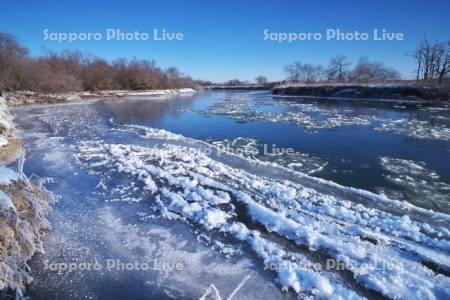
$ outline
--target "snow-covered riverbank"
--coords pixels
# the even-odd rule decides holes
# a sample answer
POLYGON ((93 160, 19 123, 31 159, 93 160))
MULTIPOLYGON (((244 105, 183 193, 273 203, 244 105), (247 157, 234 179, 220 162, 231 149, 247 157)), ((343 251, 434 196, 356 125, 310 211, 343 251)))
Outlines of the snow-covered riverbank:
POLYGON ((14 106, 36 104, 58 103, 76 101, 87 99, 97 99, 113 97, 138 97, 161 96, 196 93, 196 90, 191 88, 182 88, 180 89, 148 90, 140 90, 136 91, 124 90, 108 90, 89 92, 90 91, 82 92, 76 92, 53 94, 39 94, 29 91, 17 92, 6 95, 6 97, 9 106, 14 106))
POLYGON ((348 83, 336 84, 313 83, 309 84, 287 84, 275 87, 272 90, 273 94, 279 96, 293 96, 315 98, 325 98, 339 100, 345 100, 384 101, 448 101, 450 100, 450 95, 448 88, 440 87, 427 86, 415 84, 354 84, 348 83))
POLYGON ((7 294, 15 294, 21 297, 24 287, 33 279, 28 275, 29 269, 27 262, 35 253, 42 251, 42 240, 50 226, 47 221, 47 215, 50 209, 50 205, 55 197, 43 187, 44 180, 29 180, 23 172, 24 154, 25 149, 20 141, 14 138, 14 126, 4 99, 0 97, 0 298, 7 294))

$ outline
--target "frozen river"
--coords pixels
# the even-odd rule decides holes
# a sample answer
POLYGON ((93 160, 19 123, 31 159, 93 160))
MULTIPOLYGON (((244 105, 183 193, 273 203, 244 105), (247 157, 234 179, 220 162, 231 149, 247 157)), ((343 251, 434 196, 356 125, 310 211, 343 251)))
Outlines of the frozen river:
POLYGON ((417 104, 314 101, 272 97, 268 92, 236 92, 204 92, 191 95, 142 99, 114 99, 88 103, 18 108, 14 110, 18 133, 27 146, 29 153, 25 167, 26 174, 52 178, 48 185, 60 198, 50 218, 53 230, 44 247, 45 253, 36 256, 30 264, 34 281, 27 289, 32 299, 92 298, 97 299, 132 299, 199 298, 213 285, 210 296, 218 291, 225 300, 237 288, 234 299, 321 298, 365 298, 444 299, 450 297, 450 234, 449 230, 450 210, 450 107, 425 107, 417 104))

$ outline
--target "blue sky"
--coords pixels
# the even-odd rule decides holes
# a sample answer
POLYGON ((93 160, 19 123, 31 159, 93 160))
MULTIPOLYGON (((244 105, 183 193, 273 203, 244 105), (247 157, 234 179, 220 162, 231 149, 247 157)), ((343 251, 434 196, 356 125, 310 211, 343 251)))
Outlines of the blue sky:
POLYGON ((273 81, 284 78, 283 66, 294 61, 326 64, 333 55, 344 54, 353 62, 365 55, 394 67, 407 77, 412 77, 414 67, 412 59, 406 55, 426 32, 431 39, 450 40, 450 0, 420 1, 411 0, 407 1, 282 1, 194 1, 169 0, 163 1, 3 1, 0 13, 0 30, 15 34, 30 51, 32 55, 39 55, 45 48, 55 50, 67 48, 76 48, 109 59, 120 57, 134 57, 154 59, 163 67, 174 65, 195 78, 222 81, 234 78, 251 81, 258 75, 264 75, 273 81), (358 31, 372 33, 374 28, 385 29, 392 32, 401 32, 405 34, 405 41, 300 41, 289 43, 263 40, 265 28, 273 32, 324 32, 329 28, 338 28, 347 32, 358 31), (152 33, 154 28, 184 33, 184 41, 86 41, 69 42, 44 41, 43 29, 47 29, 51 32, 99 32, 104 34, 107 28, 117 28, 124 32, 137 30, 152 33))

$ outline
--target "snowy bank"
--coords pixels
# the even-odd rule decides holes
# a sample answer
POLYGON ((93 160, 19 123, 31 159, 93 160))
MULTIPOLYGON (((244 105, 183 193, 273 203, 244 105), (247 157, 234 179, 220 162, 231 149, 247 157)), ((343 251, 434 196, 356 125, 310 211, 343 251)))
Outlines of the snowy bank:
POLYGON ((202 87, 206 90, 268 90, 272 87, 271 86, 267 85, 248 85, 230 86, 222 85, 218 85, 216 86, 208 86, 202 87))
POLYGON ((127 90, 113 90, 76 92, 53 94, 40 94, 29 91, 19 91, 6 95, 8 105, 15 106, 33 104, 43 104, 73 101, 78 101, 86 99, 96 99, 110 97, 138 97, 140 96, 145 97, 171 95, 194 93, 197 91, 191 88, 182 88, 180 89, 148 90, 139 90, 135 91, 127 90))
POLYGON ((46 218, 50 208, 50 204, 53 199, 53 194, 47 191, 43 186, 43 181, 37 180, 31 181, 22 173, 24 152, 22 144, 12 136, 14 127, 4 99, 0 97, 0 298, 7 295, 15 294, 20 298, 25 285, 31 281, 28 271, 27 261, 37 252, 42 250, 41 239, 50 228, 46 218))
POLYGON ((449 91, 442 88, 413 84, 287 84, 281 86, 275 87, 272 91, 274 95, 285 96, 293 96, 340 99, 370 100, 380 99, 389 100, 413 100, 450 101, 450 95, 449 91))

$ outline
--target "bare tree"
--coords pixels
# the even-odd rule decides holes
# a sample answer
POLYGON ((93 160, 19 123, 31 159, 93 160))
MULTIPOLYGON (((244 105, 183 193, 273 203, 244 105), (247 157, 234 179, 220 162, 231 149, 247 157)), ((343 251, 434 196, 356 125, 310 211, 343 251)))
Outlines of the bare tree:
POLYGON ((302 67, 302 78, 304 81, 309 83, 317 81, 322 79, 323 77, 323 67, 320 65, 315 65, 311 64, 307 63, 309 64, 304 64, 302 67))
POLYGON ((286 66, 285 67, 285 72, 288 76, 287 80, 297 81, 314 82, 322 79, 323 75, 323 67, 320 65, 315 65, 307 63, 303 64, 300 62, 295 62, 286 66))
POLYGON ((423 80, 438 79, 438 83, 442 83, 443 78, 450 72, 450 41, 445 42, 443 43, 438 41, 430 42, 426 36, 425 36, 414 51, 410 54, 415 60, 417 66, 416 73, 416 80, 423 79, 423 80))
POLYGON ((89 90, 93 91, 98 90, 104 90, 113 89, 117 86, 114 85, 115 76, 114 78, 114 72, 111 66, 105 60, 99 59, 95 59, 88 62, 84 68, 83 73, 83 86, 85 90, 89 90))
POLYGON ((175 67, 168 67, 170 68, 166 69, 165 73, 167 77, 168 83, 169 88, 193 87, 195 85, 191 77, 185 75, 181 72, 175 67))
POLYGON ((436 59, 436 71, 439 83, 442 84, 443 80, 446 75, 450 73, 450 41, 447 41, 449 42, 439 44, 438 47, 436 59))
POLYGON ((245 82, 243 82, 238 79, 231 79, 224 83, 225 86, 240 86, 245 85, 245 82))
POLYGON ((47 51, 44 55, 37 57, 29 57, 27 49, 22 46, 15 37, 9 34, 0 32, 0 91, 31 90, 38 92, 52 93, 85 90, 99 90, 115 88, 124 89, 150 89, 194 87, 195 83, 191 77, 185 75, 173 67, 163 70, 152 60, 132 59, 118 59, 112 63, 102 59, 87 56, 76 50, 65 50, 61 52, 47 51))
POLYGON ((295 62, 293 63, 288 65, 284 67, 284 72, 285 72, 287 76, 287 80, 298 81, 301 79, 302 73, 302 68, 303 64, 300 62, 295 62))
POLYGON ((343 82, 347 77, 349 73, 349 67, 351 64, 344 55, 340 55, 331 59, 327 69, 326 71, 328 80, 343 82))
POLYGON ((122 89, 130 89, 135 90, 148 89, 171 88, 194 87, 195 83, 192 78, 183 74, 176 67, 170 67, 163 71, 153 60, 145 60, 134 58, 130 60, 119 58, 113 62, 112 66, 115 76, 115 85, 122 89))
POLYGON ((393 69, 388 67, 385 67, 382 63, 378 62, 374 62, 370 61, 368 57, 361 57, 358 62, 354 68, 351 73, 351 79, 356 81, 363 82, 376 81, 397 80, 401 78, 400 73, 393 69))
POLYGON ((261 75, 259 77, 258 75, 255 79, 256 83, 260 85, 266 85, 268 81, 266 77, 261 75))
POLYGON ((423 57, 422 48, 418 47, 416 50, 411 53, 411 56, 415 59, 417 67, 416 72, 416 80, 419 81, 422 72, 423 64, 423 57))
POLYGON ((19 88, 24 89, 24 88, 40 92, 50 93, 74 91, 78 91, 83 90, 82 69, 83 71, 83 60, 80 52, 76 51, 65 51, 61 53, 48 52, 43 56, 37 58, 29 59, 27 67, 26 77, 28 79, 25 85, 20 86, 19 88))
POLYGON ((23 75, 26 68, 23 64, 26 63, 26 56, 28 52, 18 41, 13 35, 5 33, 0 33, 0 91, 17 89, 22 84, 25 79, 23 75))

